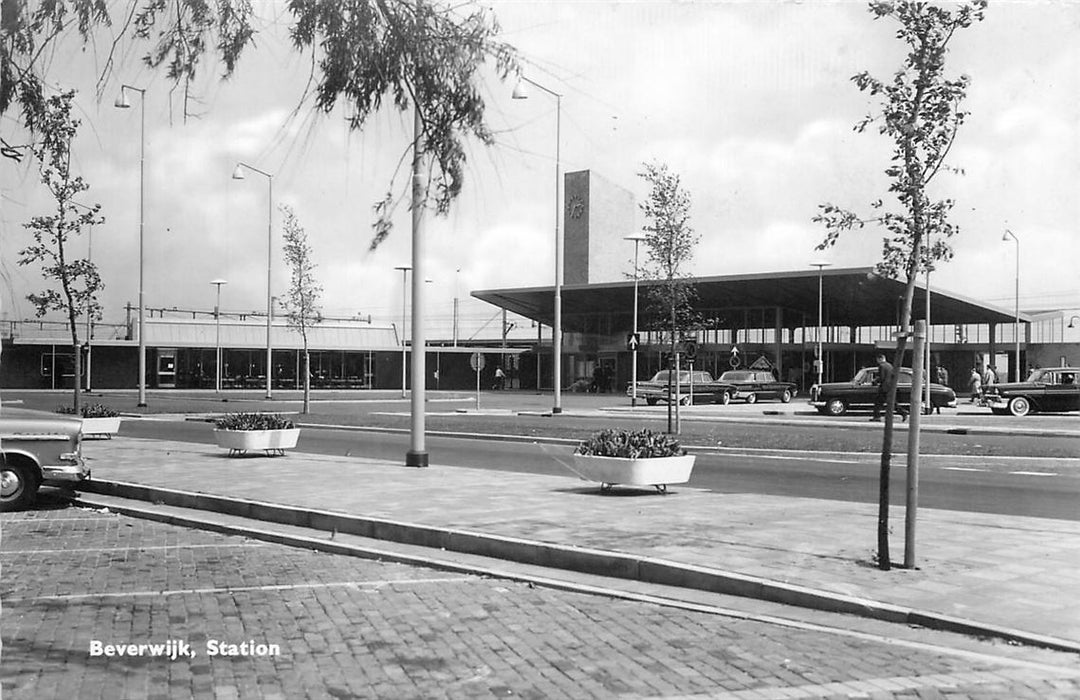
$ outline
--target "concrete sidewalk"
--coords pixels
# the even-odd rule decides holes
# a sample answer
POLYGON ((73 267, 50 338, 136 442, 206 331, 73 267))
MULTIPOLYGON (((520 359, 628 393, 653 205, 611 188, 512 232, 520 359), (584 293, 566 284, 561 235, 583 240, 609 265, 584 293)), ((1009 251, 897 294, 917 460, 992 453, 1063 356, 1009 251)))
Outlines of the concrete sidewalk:
MULTIPOLYGON (((678 568, 695 576, 757 581, 757 591, 773 582, 780 591, 795 591, 792 602, 830 609, 827 601, 863 601, 868 606, 904 610, 946 621, 955 618, 968 632, 1061 640, 1063 648, 1080 649, 1080 522, 923 509, 919 512, 917 569, 882 571, 875 567, 877 509, 876 505, 747 494, 724 494, 683 486, 671 486, 666 497, 650 489, 620 487, 602 496, 597 485, 578 480, 568 469, 565 477, 439 466, 419 470, 384 461, 291 452, 285 457, 230 458, 217 446, 119 437, 110 441, 86 441, 83 448, 97 482, 122 482, 392 521, 399 528, 500 538, 531 563, 547 563, 542 547, 579 548, 620 565, 678 568)), ((893 561, 903 561, 904 508, 893 508, 891 548, 893 561)), ((553 460, 569 462, 570 447, 549 447, 553 460)))

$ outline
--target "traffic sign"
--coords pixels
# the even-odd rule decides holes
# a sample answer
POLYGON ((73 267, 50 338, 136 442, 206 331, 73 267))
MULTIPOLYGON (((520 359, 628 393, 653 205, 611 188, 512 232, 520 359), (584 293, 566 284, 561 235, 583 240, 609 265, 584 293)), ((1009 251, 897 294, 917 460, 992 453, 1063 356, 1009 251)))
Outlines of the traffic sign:
POLYGON ((485 355, 481 353, 477 352, 470 355, 470 365, 473 370, 478 372, 484 369, 486 365, 485 355))
POLYGON ((627 334, 627 350, 633 351, 637 349, 640 343, 640 337, 638 333, 632 332, 627 334))
POLYGON ((695 359, 697 354, 697 342, 694 340, 686 340, 683 344, 683 351, 687 359, 691 361, 695 359))

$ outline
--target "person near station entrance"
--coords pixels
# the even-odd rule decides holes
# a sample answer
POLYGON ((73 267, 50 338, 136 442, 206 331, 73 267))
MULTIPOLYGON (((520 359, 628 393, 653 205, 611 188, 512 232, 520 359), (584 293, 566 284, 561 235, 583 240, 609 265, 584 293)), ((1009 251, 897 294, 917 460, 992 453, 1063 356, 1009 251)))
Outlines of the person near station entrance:
POLYGON ((497 366, 495 372, 495 390, 502 390, 505 388, 505 384, 506 376, 504 371, 501 366, 497 366))
MULTIPOLYGON (((877 353, 876 358, 878 369, 876 381, 877 389, 871 421, 880 421, 882 409, 886 405, 889 388, 896 382, 896 371, 892 364, 888 362, 884 353, 877 353)), ((907 417, 907 412, 897 403, 895 407, 896 412, 900 414, 904 421, 907 417)))
POLYGON ((982 394, 982 376, 977 366, 972 368, 971 374, 969 377, 970 403, 981 402, 982 394))

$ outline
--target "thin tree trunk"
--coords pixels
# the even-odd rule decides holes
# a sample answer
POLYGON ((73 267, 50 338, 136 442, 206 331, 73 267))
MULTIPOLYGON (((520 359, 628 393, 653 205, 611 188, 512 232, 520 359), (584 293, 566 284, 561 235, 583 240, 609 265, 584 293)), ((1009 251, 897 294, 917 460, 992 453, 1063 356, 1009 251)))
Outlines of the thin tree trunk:
POLYGON ((305 343, 304 356, 304 382, 303 405, 302 413, 308 414, 310 410, 310 355, 307 347, 305 343))

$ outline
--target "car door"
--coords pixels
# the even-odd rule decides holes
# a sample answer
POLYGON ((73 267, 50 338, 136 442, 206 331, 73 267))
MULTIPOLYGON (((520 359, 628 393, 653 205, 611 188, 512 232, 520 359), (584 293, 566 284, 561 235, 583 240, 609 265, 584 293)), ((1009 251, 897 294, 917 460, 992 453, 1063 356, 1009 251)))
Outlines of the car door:
POLYGON ((765 372, 759 371, 755 373, 755 385, 760 396, 764 398, 777 398, 778 394, 775 386, 773 382, 773 375, 769 372, 765 372))
POLYGON ((1046 377, 1045 394, 1042 409, 1048 411, 1061 411, 1080 410, 1080 384, 1077 384, 1078 378, 1076 372, 1064 370, 1050 373, 1046 377))

